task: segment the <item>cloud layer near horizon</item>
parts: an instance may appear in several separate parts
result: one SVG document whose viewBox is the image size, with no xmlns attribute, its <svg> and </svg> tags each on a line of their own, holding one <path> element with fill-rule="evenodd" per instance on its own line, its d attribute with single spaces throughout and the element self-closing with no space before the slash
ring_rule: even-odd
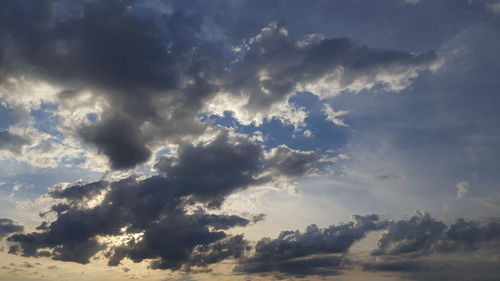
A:
<svg viewBox="0 0 500 281">
<path fill-rule="evenodd" d="M 7 240 L 20 243 L 11 247 L 10 251 L 30 257 L 49 256 L 58 260 L 88 263 L 90 258 L 107 247 L 96 238 L 126 236 L 126 242 L 108 248 L 109 265 L 117 265 L 126 256 L 135 262 L 153 258 L 152 268 L 174 269 L 187 268 L 192 265 L 201 266 L 219 261 L 225 258 L 241 256 L 247 245 L 241 236 L 230 236 L 223 231 L 236 226 L 246 226 L 256 219 L 230 215 L 220 215 L 206 212 L 202 207 L 208 210 L 218 209 L 226 197 L 236 191 L 257 185 L 267 184 L 285 179 L 293 179 L 307 174 L 318 159 L 308 154 L 294 151 L 286 147 L 280 147 L 279 160 L 275 152 L 265 156 L 262 145 L 251 142 L 246 138 L 223 133 L 209 143 L 196 145 L 188 144 L 182 145 L 177 154 L 164 157 L 155 165 L 160 175 L 144 178 L 134 175 L 118 181 L 110 182 L 102 181 L 66 187 L 57 186 L 46 195 L 60 201 L 49 208 L 49 212 L 54 212 L 57 216 L 53 222 L 48 221 L 39 226 L 40 232 L 13 235 Z M 294 158 L 283 166 L 282 159 Z M 189 212 L 189 207 L 195 208 Z M 49 252 L 44 249 L 54 249 Z"/>
</svg>

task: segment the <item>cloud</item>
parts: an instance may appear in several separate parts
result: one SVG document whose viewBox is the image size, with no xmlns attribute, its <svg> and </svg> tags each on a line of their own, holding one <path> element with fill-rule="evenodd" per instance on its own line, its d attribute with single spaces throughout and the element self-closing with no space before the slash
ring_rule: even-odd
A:
<svg viewBox="0 0 500 281">
<path fill-rule="evenodd" d="M 23 226 L 18 224 L 10 219 L 6 218 L 0 218 L 0 239 L 13 233 L 17 232 L 21 232 L 25 229 L 24 228 Z"/>
<path fill-rule="evenodd" d="M 339 117 L 347 114 L 349 112 L 347 111 L 341 111 L 343 110 L 338 111 L 334 111 L 332 107 L 326 104 L 324 106 L 324 112 L 326 115 L 326 120 L 330 121 L 336 125 L 339 126 L 348 126 L 343 120 L 338 118 Z"/>
<path fill-rule="evenodd" d="M 363 265 L 363 270 L 376 271 L 400 272 L 405 272 L 420 271 L 430 269 L 427 263 L 419 261 L 396 261 L 394 262 L 386 262 L 372 263 L 368 263 Z"/>
<path fill-rule="evenodd" d="M 49 196 L 56 199 L 65 199 L 69 202 L 80 202 L 87 200 L 91 199 L 102 193 L 107 186 L 107 182 L 103 181 L 100 181 L 91 183 L 87 184 L 75 185 L 69 187 L 62 184 L 55 185 L 49 192 L 48 195 Z"/>
<path fill-rule="evenodd" d="M 434 53 L 414 54 L 407 52 L 374 49 L 364 46 L 359 46 L 344 38 L 340 39 L 329 39 L 319 36 L 310 36 L 301 41 L 295 40 L 288 35 L 288 30 L 279 22 L 274 22 L 261 30 L 260 34 L 244 42 L 241 47 L 243 54 L 231 67 L 230 71 L 225 78 L 226 83 L 223 89 L 227 94 L 221 96 L 226 102 L 220 99 L 213 106 L 214 110 L 220 114 L 225 110 L 235 111 L 235 118 L 245 125 L 250 123 L 261 124 L 262 120 L 275 117 L 287 106 L 288 100 L 296 91 L 308 91 L 321 97 L 332 97 L 343 91 L 350 91 L 355 92 L 381 85 L 387 90 L 398 91 L 407 87 L 410 83 L 410 79 L 418 76 L 419 71 L 432 69 L 436 67 L 437 59 Z"/>
<path fill-rule="evenodd" d="M 467 258 L 471 252 L 486 249 L 486 242 L 498 241 L 500 237 L 500 224 L 495 222 L 485 223 L 460 219 L 448 226 L 442 222 L 434 219 L 428 213 L 418 213 L 413 217 L 406 220 L 389 220 L 381 219 L 376 215 L 360 216 L 355 214 L 353 222 L 336 225 L 321 229 L 314 225 L 309 226 L 305 232 L 295 231 L 283 231 L 276 239 L 266 238 L 258 241 L 253 252 L 249 252 L 240 260 L 235 270 L 238 272 L 266 274 L 281 276 L 334 275 L 355 268 L 370 271 L 402 273 L 408 276 L 420 276 L 430 272 L 435 276 L 440 276 L 441 272 L 447 272 L 454 260 L 461 263 L 465 261 L 461 256 Z M 371 231 L 383 231 L 379 237 L 376 250 L 371 253 L 371 257 L 349 252 L 355 242 L 362 240 Z M 482 266 L 488 266 L 492 262 L 487 260 L 477 261 Z M 493 248 L 499 245 L 493 244 Z"/>
<path fill-rule="evenodd" d="M 322 158 L 316 153 L 308 151 L 301 151 L 292 149 L 285 145 L 281 145 L 273 148 L 267 153 L 268 165 L 274 175 L 283 175 L 289 178 L 299 178 L 307 175 L 313 172 L 315 164 Z"/>
<path fill-rule="evenodd" d="M 175 177 L 174 179 L 185 194 L 192 194 L 197 200 L 209 202 L 209 205 L 219 206 L 225 196 L 238 189 L 246 187 L 250 185 L 259 183 L 257 178 L 263 170 L 262 159 L 264 156 L 262 147 L 242 137 L 237 137 L 233 140 L 226 134 L 221 134 L 213 141 L 205 145 L 201 144 L 196 146 L 190 144 L 186 144 L 180 147 L 178 159 L 172 159 L 167 157 L 160 159 L 155 166 L 159 173 L 170 178 Z"/>
<path fill-rule="evenodd" d="M 385 226 L 385 222 L 380 220 L 377 215 L 372 215 L 364 216 L 354 215 L 353 222 L 337 225 L 333 225 L 322 230 L 315 225 L 308 226 L 305 232 L 293 231 L 284 231 L 275 239 L 265 238 L 259 241 L 255 247 L 255 253 L 251 256 L 241 260 L 237 270 L 248 273 L 279 272 L 295 274 L 299 275 L 312 274 L 322 272 L 321 268 L 325 269 L 338 267 L 342 262 L 343 258 L 341 254 L 345 254 L 352 245 L 357 241 L 361 240 L 370 231 L 381 229 Z"/>
<path fill-rule="evenodd" d="M 245 227 L 255 219 L 229 215 L 208 213 L 206 208 L 185 208 L 191 204 L 207 202 L 205 197 L 193 201 L 196 190 L 182 190 L 167 176 L 155 176 L 143 179 L 132 177 L 106 184 L 108 190 L 103 199 L 94 207 L 73 203 L 59 213 L 54 221 L 40 228 L 40 232 L 12 235 L 7 239 L 14 243 L 8 252 L 33 257 L 49 256 L 57 260 L 85 263 L 102 250 L 110 266 L 118 266 L 125 257 L 134 262 L 149 261 L 151 269 L 163 269 L 193 271 L 229 259 L 237 261 L 235 272 L 249 274 L 270 274 L 277 276 L 338 275 L 347 269 L 355 267 L 366 271 L 397 272 L 414 276 L 421 276 L 431 272 L 437 276 L 447 268 L 446 264 L 461 256 L 466 257 L 473 251 L 486 251 L 486 243 L 493 242 L 492 247 L 498 246 L 500 235 L 500 224 L 496 222 L 484 223 L 460 219 L 449 226 L 425 213 L 418 213 L 409 219 L 399 220 L 382 219 L 377 215 L 353 216 L 353 221 L 330 226 L 322 229 L 314 225 L 308 226 L 305 231 L 282 231 L 276 239 L 264 238 L 257 242 L 254 247 L 240 235 L 230 235 L 225 231 L 236 226 Z M 355 243 L 365 238 L 367 234 L 374 231 L 383 231 L 371 256 L 350 255 L 350 251 Z M 80 194 L 76 196 L 67 195 L 68 200 L 78 201 L 85 186 L 92 193 L 103 183 L 66 187 L 67 194 Z M 115 240 L 101 241 L 101 237 L 117 237 L 120 241 Z M 489 266 L 490 261 L 476 261 L 481 266 Z M 438 256 L 442 263 L 436 263 L 432 260 Z"/>
<path fill-rule="evenodd" d="M 109 265 L 117 266 L 124 257 L 136 262 L 151 260 L 151 268 L 179 270 L 188 270 L 193 266 L 205 266 L 227 258 L 239 258 L 247 248 L 247 243 L 242 236 L 232 236 L 224 231 L 234 227 L 242 227 L 261 220 L 262 216 L 248 218 L 232 215 L 210 213 L 210 210 L 217 210 L 228 195 L 251 186 L 262 184 L 272 184 L 275 178 L 289 177 L 295 179 L 306 174 L 308 170 L 313 168 L 316 157 L 311 157 L 312 153 L 291 150 L 282 146 L 282 156 L 289 160 L 291 165 L 276 161 L 277 154 L 273 152 L 269 158 L 265 153 L 263 147 L 239 135 L 230 134 L 226 132 L 205 143 L 194 144 L 188 143 L 181 145 L 176 154 L 159 158 L 155 166 L 159 174 L 147 178 L 134 175 L 115 181 L 100 181 L 70 186 L 56 185 L 46 195 L 58 201 L 48 209 L 56 213 L 56 219 L 51 222 L 47 221 L 38 227 L 38 232 L 11 235 L 8 240 L 15 243 L 10 252 L 34 257 L 50 255 L 54 259 L 84 263 L 99 252 L 106 249 Z M 122 243 L 106 245 L 102 237 L 122 237 Z"/>
<path fill-rule="evenodd" d="M 29 144 L 30 142 L 29 140 L 23 137 L 18 135 L 12 134 L 8 131 L 0 131 L 0 150 L 6 150 L 15 153 L 20 153 L 23 146 Z"/>
<path fill-rule="evenodd" d="M 179 145 L 186 141 L 198 139 L 212 127 L 212 123 L 200 121 L 199 116 L 205 114 L 221 114 L 225 111 L 233 111 L 236 119 L 243 124 L 262 124 L 263 120 L 276 118 L 297 127 L 302 126 L 307 115 L 305 111 L 288 103 L 289 98 L 298 91 L 309 91 L 322 97 L 331 97 L 343 91 L 358 91 L 380 85 L 387 90 L 398 91 L 407 87 L 420 71 L 434 69 L 437 59 L 434 53 L 416 53 L 377 49 L 355 44 L 347 39 L 328 39 L 318 35 L 299 40 L 292 38 L 281 23 L 275 22 L 263 28 L 259 34 L 246 40 L 240 45 L 241 53 L 229 56 L 223 37 L 209 40 L 206 24 L 210 24 L 210 19 L 199 14 L 179 12 L 175 10 L 164 13 L 147 5 L 117 1 L 74 1 L 61 3 L 47 0 L 22 3 L 1 3 L 1 10 L 7 11 L 0 24 L 2 50 L 5 54 L 1 62 L 5 81 L 18 81 L 22 73 L 25 80 L 45 82 L 57 90 L 58 94 L 51 93 L 50 100 L 61 106 L 56 110 L 61 116 L 59 127 L 66 136 L 77 137 L 107 157 L 112 169 L 127 169 L 148 161 L 153 153 L 166 145 Z M 80 112 L 77 119 L 72 113 L 86 107 L 90 112 Z M 88 113 L 96 115 L 95 121 L 84 120 Z"/>
<path fill-rule="evenodd" d="M 500 14 L 500 3 L 498 2 L 495 2 L 491 3 L 487 3 L 486 5 L 487 9 L 496 14 Z"/>
<path fill-rule="evenodd" d="M 103 112 L 96 124 L 79 124 L 82 139 L 91 144 L 109 158 L 112 168 L 127 168 L 146 161 L 151 153 L 146 144 L 157 140 L 182 138 L 187 135 L 197 135 L 205 129 L 195 117 L 203 103 L 204 96 L 213 94 L 213 75 L 222 70 L 222 63 L 215 63 L 218 54 L 209 48 L 193 49 L 196 34 L 199 30 L 200 17 L 175 13 L 149 18 L 139 17 L 131 6 L 119 1 L 108 1 L 104 3 L 92 1 L 65 3 L 62 9 L 76 9 L 72 17 L 60 18 L 53 1 L 28 1 L 29 9 L 24 9 L 22 4 L 4 3 L 2 9 L 15 16 L 4 18 L 0 28 L 8 40 L 2 41 L 13 55 L 3 64 L 7 67 L 5 76 L 13 77 L 24 71 L 23 66 L 34 66 L 28 75 L 32 79 L 43 80 L 62 88 L 62 93 L 71 93 L 71 99 L 61 93 L 59 103 L 65 107 L 72 107 L 81 100 L 80 96 L 90 93 L 96 101 L 102 100 Z M 107 130 L 119 136 L 106 134 Z"/>
<path fill-rule="evenodd" d="M 82 128 L 79 133 L 86 142 L 95 144 L 99 152 L 108 156 L 110 160 L 111 168 L 118 169 L 132 168 L 138 163 L 145 162 L 151 156 L 151 152 L 142 139 L 140 132 L 138 132 L 137 127 L 133 125 L 133 121 L 125 118 L 112 117 L 99 124 L 92 126 Z"/>
<path fill-rule="evenodd" d="M 389 225 L 386 232 L 380 238 L 377 249 L 373 251 L 373 255 L 379 256 L 384 255 L 394 256 L 401 255 L 411 255 L 416 256 L 429 255 L 436 252 L 443 253 L 451 253 L 465 251 L 476 251 L 483 243 L 500 238 L 500 224 L 496 222 L 492 222 L 487 224 L 459 219 L 453 224 L 449 226 L 432 218 L 428 213 L 419 213 L 408 220 L 395 221 Z"/>
<path fill-rule="evenodd" d="M 405 0 L 405 4 L 406 3 L 413 5 L 417 5 L 420 1 L 421 0 Z"/>
<path fill-rule="evenodd" d="M 458 190 L 457 191 L 456 198 L 458 199 L 462 199 L 468 191 L 469 191 L 470 187 L 469 183 L 467 181 L 463 181 L 458 183 L 457 182 L 456 186 Z"/>
</svg>

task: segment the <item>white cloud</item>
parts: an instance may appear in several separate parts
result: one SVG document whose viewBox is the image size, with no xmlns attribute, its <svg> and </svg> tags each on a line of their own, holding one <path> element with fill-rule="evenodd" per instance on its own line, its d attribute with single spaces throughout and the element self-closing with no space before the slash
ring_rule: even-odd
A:
<svg viewBox="0 0 500 281">
<path fill-rule="evenodd" d="M 350 111 L 346 111 L 340 110 L 341 111 L 336 111 L 330 106 L 326 104 L 324 104 L 323 112 L 327 115 L 326 120 L 330 121 L 335 124 L 335 125 L 340 126 L 348 127 L 348 125 L 341 119 L 339 117 L 347 114 Z"/>
<path fill-rule="evenodd" d="M 456 184 L 456 188 L 458 189 L 456 196 L 457 199 L 462 199 L 468 191 L 469 191 L 470 187 L 469 183 L 467 181 L 463 181 Z"/>
</svg>

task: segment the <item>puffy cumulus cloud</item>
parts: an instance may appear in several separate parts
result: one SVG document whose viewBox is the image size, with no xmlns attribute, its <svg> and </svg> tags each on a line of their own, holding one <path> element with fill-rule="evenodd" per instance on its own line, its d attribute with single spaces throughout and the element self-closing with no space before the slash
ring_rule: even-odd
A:
<svg viewBox="0 0 500 281">
<path fill-rule="evenodd" d="M 20 3 L 2 3 L 2 10 L 6 14 L 1 23 L 3 49 L 12 54 L 3 62 L 6 78 L 15 77 L 21 73 L 57 86 L 62 89 L 56 100 L 63 106 L 73 106 L 81 100 L 81 95 L 91 94 L 95 100 L 99 100 L 103 111 L 97 124 L 80 124 L 83 140 L 96 146 L 98 150 L 109 158 L 113 168 L 126 168 L 145 161 L 151 153 L 145 143 L 167 138 L 178 139 L 184 136 L 203 132 L 204 128 L 195 116 L 203 104 L 204 97 L 213 93 L 216 74 L 222 71 L 222 64 L 217 61 L 218 55 L 214 48 L 206 47 L 196 48 L 195 39 L 200 23 L 199 17 L 176 13 L 149 18 L 141 17 L 135 13 L 133 2 L 110 1 L 104 2 L 92 1 L 65 3 L 70 6 L 62 9 L 74 8 L 78 11 L 71 16 L 64 18 L 57 14 L 57 5 L 64 5 L 55 1 L 27 1 Z M 131 137 L 127 134 L 112 138 L 105 132 L 112 127 L 114 132 L 129 129 Z M 125 153 L 132 155 L 130 159 L 123 159 Z M 112 150 L 109 144 L 111 140 L 115 142 Z"/>
<path fill-rule="evenodd" d="M 425 213 L 418 213 L 408 220 L 395 220 L 381 219 L 378 215 L 354 216 L 353 221 L 321 229 L 311 224 L 304 232 L 296 231 L 284 231 L 275 239 L 265 238 L 257 242 L 254 249 L 241 258 L 235 269 L 237 272 L 265 274 L 271 274 L 285 279 L 291 276 L 324 275 L 342 274 L 351 270 L 399 273 L 403 277 L 420 280 L 439 280 L 439 276 L 454 276 L 451 272 L 455 263 L 470 269 L 473 265 L 488 268 L 492 268 L 492 260 L 482 258 L 470 263 L 473 251 L 485 251 L 493 247 L 498 247 L 498 243 L 486 244 L 484 243 L 497 241 L 500 236 L 500 224 L 495 222 L 485 223 L 460 219 L 449 226 Z M 382 231 L 378 238 L 377 249 L 369 255 L 350 252 L 354 244 L 367 236 L 368 232 Z M 490 274 L 476 274 L 476 276 L 495 276 Z M 430 279 L 418 279 L 426 274 Z M 466 275 L 472 279 L 474 275 Z"/>
<path fill-rule="evenodd" d="M 353 222 L 337 225 L 333 225 L 322 230 L 315 225 L 308 226 L 305 232 L 293 231 L 282 231 L 276 239 L 265 238 L 259 241 L 255 247 L 255 252 L 252 256 L 242 259 L 237 269 L 240 271 L 250 273 L 279 272 L 297 275 L 316 274 L 333 274 L 343 262 L 343 256 L 355 242 L 361 240 L 368 232 L 384 228 L 387 223 L 375 215 L 370 215 L 364 216 L 354 215 Z"/>
<path fill-rule="evenodd" d="M 235 116 L 240 122 L 247 124 L 253 122 L 259 125 L 263 119 L 275 117 L 287 107 L 289 97 L 298 91 L 309 91 L 322 97 L 332 97 L 343 91 L 358 91 L 371 88 L 380 83 L 386 90 L 397 91 L 404 89 L 410 84 L 410 79 L 416 77 L 421 70 L 433 69 L 438 66 L 436 55 L 432 53 L 415 54 L 407 52 L 374 49 L 369 47 L 356 45 L 347 39 L 327 39 L 320 36 L 309 36 L 301 41 L 295 40 L 289 36 L 287 31 L 282 24 L 275 22 L 262 29 L 260 34 L 244 42 L 240 48 L 243 55 L 232 64 L 229 72 L 225 78 L 226 84 L 224 88 L 225 94 L 217 96 L 218 100 L 212 107 L 215 111 L 220 113 L 229 109 L 235 112 Z"/>
<path fill-rule="evenodd" d="M 23 137 L 18 135 L 12 134 L 8 131 L 0 131 L 0 150 L 5 150 L 16 153 L 20 153 L 21 151 L 22 146 L 29 144 L 29 140 Z"/>
<path fill-rule="evenodd" d="M 219 206 L 225 196 L 237 189 L 246 187 L 263 181 L 263 179 L 259 179 L 260 175 L 264 170 L 263 164 L 264 152 L 262 146 L 254 143 L 241 136 L 237 136 L 233 138 L 224 133 L 208 144 L 200 144 L 195 146 L 188 144 L 181 146 L 178 153 L 179 157 L 174 159 L 167 157 L 160 159 L 155 166 L 160 174 L 170 177 L 174 177 L 185 192 L 192 194 L 196 197 L 196 200 L 209 202 L 209 206 Z"/>
<path fill-rule="evenodd" d="M 261 124 L 264 119 L 275 118 L 298 127 L 303 125 L 307 114 L 303 109 L 293 107 L 287 100 L 297 91 L 310 91 L 322 97 L 330 97 L 342 91 L 358 91 L 380 85 L 388 90 L 398 91 L 408 86 L 419 71 L 433 69 L 437 60 L 434 53 L 416 54 L 402 51 L 380 50 L 354 44 L 347 39 L 327 39 L 318 35 L 301 40 L 294 40 L 280 23 L 273 23 L 262 29 L 261 33 L 243 42 L 239 54 L 229 55 L 222 37 L 207 36 L 206 19 L 202 15 L 154 9 L 153 5 L 141 5 L 133 1 L 42 1 L 1 2 L 0 40 L 2 83 L 18 85 L 22 79 L 47 84 L 53 89 L 38 96 L 38 100 L 20 101 L 30 95 L 2 95 L 12 107 L 21 106 L 27 112 L 45 99 L 60 105 L 55 113 L 60 119 L 59 129 L 67 137 L 74 137 L 96 148 L 99 153 L 106 156 L 112 169 L 126 169 L 147 161 L 153 153 L 168 144 L 178 144 L 201 137 L 212 125 L 208 122 L 200 121 L 199 115 L 233 111 L 236 119 L 244 124 L 252 123 Z M 96 115 L 93 121 L 87 120 L 88 114 Z M 92 154 L 82 154 L 89 158 Z"/>
<path fill-rule="evenodd" d="M 0 218 L 0 238 L 2 238 L 13 233 L 18 232 L 22 232 L 24 228 L 24 227 L 18 224 L 12 220 L 7 218 Z"/>
<path fill-rule="evenodd" d="M 221 133 L 214 139 L 205 143 L 194 144 L 188 143 L 182 144 L 175 154 L 160 158 L 155 166 L 160 174 L 146 178 L 134 175 L 115 181 L 99 181 L 86 184 L 82 183 L 70 187 L 63 183 L 52 188 L 47 195 L 58 201 L 48 209 L 56 214 L 54 221 L 47 221 L 38 227 L 39 231 L 25 234 L 14 234 L 7 239 L 14 243 L 10 251 L 26 256 L 50 256 L 54 259 L 84 263 L 104 249 L 109 265 L 117 266 L 124 257 L 137 262 L 150 259 L 152 268 L 189 270 L 191 266 L 204 266 L 228 258 L 239 258 L 248 246 L 242 236 L 232 236 L 224 231 L 237 226 L 241 227 L 261 220 L 263 215 L 249 218 L 232 215 L 210 213 L 209 210 L 217 210 L 227 196 L 236 191 L 260 184 L 272 184 L 275 177 L 297 177 L 307 174 L 307 170 L 313 167 L 311 154 L 284 148 L 283 155 L 295 160 L 290 167 L 277 160 L 274 152 L 268 158 L 262 145 L 254 143 L 239 135 Z"/>
<path fill-rule="evenodd" d="M 488 268 L 493 267 L 494 259 L 476 259 L 474 263 L 468 262 L 476 251 L 495 251 L 500 237 L 500 225 L 496 222 L 484 223 L 460 219 L 451 225 L 447 225 L 425 213 L 418 213 L 410 219 L 400 220 L 381 219 L 378 215 L 353 216 L 353 221 L 323 228 L 311 225 L 304 231 L 282 231 L 276 239 L 264 238 L 254 244 L 246 241 L 242 235 L 230 235 L 225 231 L 234 227 L 244 227 L 260 219 L 212 213 L 201 207 L 189 208 L 194 203 L 210 202 L 207 198 L 193 200 L 197 190 L 184 190 L 178 183 L 174 174 L 142 178 L 134 176 L 113 182 L 101 182 L 54 188 L 49 195 L 55 198 L 66 198 L 58 205 L 53 205 L 53 210 L 63 206 L 54 221 L 45 223 L 38 227 L 39 232 L 24 234 L 12 234 L 23 230 L 19 225 L 4 231 L 11 245 L 9 252 L 30 257 L 49 257 L 58 260 L 86 263 L 101 251 L 110 266 L 118 266 L 124 258 L 135 262 L 150 261 L 150 268 L 192 271 L 229 259 L 236 260 L 235 272 L 246 274 L 264 274 L 281 278 L 289 276 L 336 275 L 353 269 L 377 272 L 393 272 L 412 278 L 416 276 L 449 276 L 449 267 L 457 263 L 469 268 L 473 265 Z M 371 232 L 381 231 L 376 248 L 369 256 L 350 252 L 354 244 L 362 240 Z M 92 206 L 81 202 L 94 199 L 102 194 L 104 195 L 97 204 Z M 2 225 L 13 225 L 12 221 L 3 218 Z"/>
<path fill-rule="evenodd" d="M 427 213 L 419 213 L 408 220 L 402 220 L 391 223 L 379 241 L 378 248 L 374 250 L 373 255 L 380 256 L 389 255 L 387 256 L 408 255 L 415 256 L 428 255 L 435 253 L 452 253 L 478 250 L 484 243 L 500 238 L 500 224 L 496 222 L 481 224 L 477 222 L 460 219 L 449 226 L 440 221 L 434 219 Z"/>
</svg>

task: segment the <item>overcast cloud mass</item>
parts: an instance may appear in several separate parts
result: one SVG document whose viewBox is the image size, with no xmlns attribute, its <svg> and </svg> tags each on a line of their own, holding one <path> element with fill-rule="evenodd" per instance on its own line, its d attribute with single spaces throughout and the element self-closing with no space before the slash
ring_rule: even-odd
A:
<svg viewBox="0 0 500 281">
<path fill-rule="evenodd" d="M 336 0 L 200 1 L 154 0 L 8 0 L 0 1 L 0 275 L 1 281 L 62 280 L 329 280 L 500 281 L 500 125 L 500 80 L 500 2 L 496 0 L 404 0 L 358 1 Z"/>
</svg>

